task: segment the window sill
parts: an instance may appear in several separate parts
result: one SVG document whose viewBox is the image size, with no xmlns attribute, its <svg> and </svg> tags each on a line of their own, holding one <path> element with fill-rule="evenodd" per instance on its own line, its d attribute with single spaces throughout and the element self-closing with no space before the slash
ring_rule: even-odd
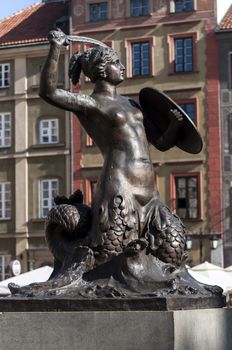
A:
<svg viewBox="0 0 232 350">
<path fill-rule="evenodd" d="M 128 80 L 133 79 L 140 79 L 138 80 L 143 79 L 153 78 L 155 76 L 150 74 L 148 75 L 144 75 L 134 76 L 124 78 L 126 79 L 130 79 Z"/>
<path fill-rule="evenodd" d="M 200 73 L 200 71 L 198 70 L 194 70 L 190 72 L 169 72 L 168 75 L 171 76 L 187 75 L 188 75 Z"/>
<path fill-rule="evenodd" d="M 5 150 L 6 149 L 7 150 L 11 148 L 13 146 L 11 145 L 7 146 L 0 146 L 0 152 Z"/>
<path fill-rule="evenodd" d="M 34 223 L 44 223 L 46 218 L 33 218 L 29 220 L 29 222 Z"/>
<path fill-rule="evenodd" d="M 129 18 L 143 18 L 152 17 L 152 15 L 153 14 L 149 13 L 145 15 L 142 15 L 134 16 L 130 14 L 130 15 L 126 17 Z"/>
<path fill-rule="evenodd" d="M 4 222 L 8 222 L 12 220 L 11 218 L 0 218 L 0 223 Z"/>
<path fill-rule="evenodd" d="M 28 90 L 31 89 L 36 90 L 40 88 L 40 84 L 34 84 L 30 86 L 29 86 Z M 57 85 L 57 87 L 63 87 L 64 85 L 64 83 L 62 82 L 58 82 Z"/>
<path fill-rule="evenodd" d="M 205 221 L 201 218 L 192 219 L 194 218 L 190 219 L 192 218 L 180 218 L 180 220 L 185 222 L 186 224 L 186 222 L 191 223 L 198 223 L 203 222 Z"/>
<path fill-rule="evenodd" d="M 195 13 L 196 11 L 196 9 L 192 9 L 190 10 L 185 10 L 177 12 L 175 11 L 170 11 L 169 13 L 172 15 L 184 14 Z"/>
<path fill-rule="evenodd" d="M 38 149 L 43 148 L 41 149 L 48 148 L 59 147 L 63 147 L 66 145 L 63 143 L 49 143 L 47 144 L 36 144 L 31 146 L 30 148 L 33 149 Z"/>
<path fill-rule="evenodd" d="M 94 24 L 95 23 L 99 23 L 103 22 L 103 23 L 108 21 L 111 19 L 109 18 L 105 19 L 93 20 L 90 19 L 86 22 L 89 23 Z"/>
<path fill-rule="evenodd" d="M 0 89 L 6 89 L 10 88 L 10 85 L 6 86 L 0 86 Z"/>
<path fill-rule="evenodd" d="M 33 89 L 39 89 L 40 85 L 38 84 L 34 84 L 36 85 L 31 85 L 30 88 Z"/>
</svg>

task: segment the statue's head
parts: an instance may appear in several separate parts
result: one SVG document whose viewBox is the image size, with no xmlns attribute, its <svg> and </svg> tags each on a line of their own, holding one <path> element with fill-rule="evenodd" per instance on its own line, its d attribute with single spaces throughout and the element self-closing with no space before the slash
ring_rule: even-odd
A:
<svg viewBox="0 0 232 350">
<path fill-rule="evenodd" d="M 76 53 L 72 56 L 70 60 L 69 71 L 69 76 L 72 80 L 73 84 L 76 85 L 80 78 L 81 70 L 94 84 L 98 80 L 102 79 L 102 80 L 106 79 L 109 74 L 109 64 L 116 64 L 119 66 L 119 70 L 121 70 L 121 77 L 117 84 L 123 80 L 123 75 L 122 73 L 125 69 L 121 63 L 120 63 L 118 55 L 114 49 L 107 47 L 95 46 L 97 47 L 90 48 L 83 53 Z"/>
</svg>

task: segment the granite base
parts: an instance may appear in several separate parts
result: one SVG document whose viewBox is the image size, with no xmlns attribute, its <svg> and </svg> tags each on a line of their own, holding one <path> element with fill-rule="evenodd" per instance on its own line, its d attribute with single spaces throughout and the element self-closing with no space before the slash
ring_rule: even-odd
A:
<svg viewBox="0 0 232 350">
<path fill-rule="evenodd" d="M 0 317 L 0 350 L 93 350 L 97 349 L 104 350 L 155 350 L 232 350 L 232 334 L 231 330 L 232 318 L 232 309 L 220 309 L 183 310 L 173 311 L 108 311 L 44 312 L 1 312 Z"/>
</svg>

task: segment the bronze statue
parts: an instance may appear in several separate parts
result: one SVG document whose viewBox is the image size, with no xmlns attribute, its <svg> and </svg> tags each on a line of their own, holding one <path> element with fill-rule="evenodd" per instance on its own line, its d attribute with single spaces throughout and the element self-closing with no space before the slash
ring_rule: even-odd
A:
<svg viewBox="0 0 232 350">
<path fill-rule="evenodd" d="M 70 198 L 56 197 L 56 205 L 50 212 L 46 221 L 46 235 L 49 246 L 55 258 L 55 269 L 49 281 L 42 286 L 47 290 L 59 289 L 58 293 L 62 293 L 62 287 L 69 285 L 81 279 L 85 281 L 85 288 L 81 282 L 71 289 L 73 293 L 86 296 L 89 292 L 96 296 L 121 296 L 129 293 L 152 293 L 158 295 L 167 293 L 200 294 L 214 293 L 212 288 L 199 284 L 190 277 L 183 266 L 186 258 L 185 235 L 185 228 L 178 216 L 172 213 L 168 207 L 161 202 L 155 182 L 154 169 L 149 153 L 148 140 L 161 151 L 165 151 L 176 145 L 183 149 L 193 153 L 200 152 L 202 145 L 201 139 L 194 126 L 182 110 L 163 94 L 153 89 L 143 89 L 140 94 L 141 108 L 133 99 L 117 94 L 117 85 L 123 81 L 125 69 L 115 51 L 105 45 L 94 46 L 83 53 L 75 53 L 70 61 L 69 75 L 75 85 L 78 82 L 82 71 L 95 85 L 91 96 L 69 92 L 57 87 L 57 73 L 60 50 L 63 45 L 68 45 L 68 37 L 59 30 L 49 32 L 50 51 L 41 75 L 40 96 L 54 106 L 74 112 L 83 126 L 99 148 L 104 158 L 104 162 L 91 208 L 84 205 L 82 194 L 78 190 Z M 39 286 L 20 288 L 10 286 L 13 293 L 38 294 Z M 158 93 L 158 99 L 164 98 L 164 101 L 153 103 Z M 190 143 L 188 138 L 189 132 L 192 136 Z"/>
</svg>

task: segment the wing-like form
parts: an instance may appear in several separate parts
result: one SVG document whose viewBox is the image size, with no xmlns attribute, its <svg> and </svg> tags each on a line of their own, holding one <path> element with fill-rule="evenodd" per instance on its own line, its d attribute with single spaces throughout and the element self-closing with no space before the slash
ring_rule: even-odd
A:
<svg viewBox="0 0 232 350">
<path fill-rule="evenodd" d="M 189 117 L 180 106 L 178 106 L 175 102 L 162 92 L 159 90 L 147 87 L 141 90 L 139 94 L 140 105 L 144 115 L 144 124 L 147 137 L 149 142 L 158 148 L 156 142 L 159 137 L 163 135 L 168 128 L 171 122 L 170 117 L 170 109 L 177 109 L 181 114 L 183 118 L 183 125 L 181 125 L 178 131 L 175 145 L 184 151 L 190 153 L 195 154 L 199 153 L 202 149 L 203 144 L 202 139 L 196 127 L 192 121 Z"/>
</svg>

